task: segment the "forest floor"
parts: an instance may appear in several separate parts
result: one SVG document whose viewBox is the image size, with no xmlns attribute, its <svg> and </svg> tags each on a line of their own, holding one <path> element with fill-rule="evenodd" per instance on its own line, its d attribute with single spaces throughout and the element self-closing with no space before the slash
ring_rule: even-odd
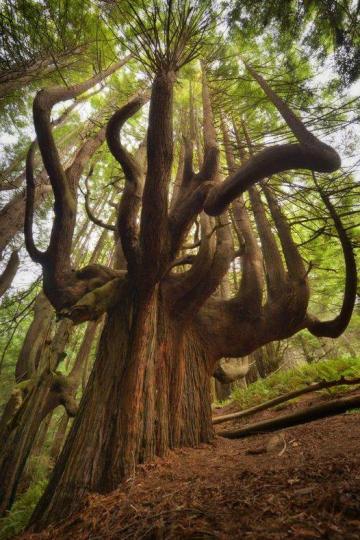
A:
<svg viewBox="0 0 360 540">
<path fill-rule="evenodd" d="M 196 449 L 179 449 L 153 463 L 139 466 L 134 476 L 111 494 L 90 496 L 82 512 L 72 517 L 55 529 L 49 529 L 40 534 L 23 535 L 21 540 L 40 540 L 165 539 L 254 539 L 258 540 L 303 539 L 358 540 L 360 536 L 360 414 L 355 412 L 283 430 L 275 449 L 264 451 L 273 435 L 266 434 L 233 441 L 218 436 L 213 444 L 203 445 Z M 326 398 L 307 394 L 306 399 L 282 407 L 282 412 L 289 412 L 300 406 L 314 404 Z M 265 411 L 250 418 L 247 422 L 274 417 L 279 411 Z M 219 430 L 234 428 L 244 424 L 244 420 L 218 425 Z M 230 411 L 226 408 L 217 410 L 215 414 L 223 414 Z"/>
</svg>

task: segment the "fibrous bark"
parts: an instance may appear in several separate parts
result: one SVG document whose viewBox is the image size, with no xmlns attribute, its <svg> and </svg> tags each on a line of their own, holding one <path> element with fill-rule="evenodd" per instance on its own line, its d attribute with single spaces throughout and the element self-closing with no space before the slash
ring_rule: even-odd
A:
<svg viewBox="0 0 360 540">
<path fill-rule="evenodd" d="M 80 414 L 76 419 L 54 472 L 53 478 L 33 517 L 35 522 L 42 514 L 41 523 L 45 523 L 50 515 L 59 518 L 63 513 L 64 503 L 68 512 L 77 508 L 84 493 L 88 491 L 108 491 L 113 489 L 124 476 L 132 473 L 137 462 L 152 458 L 156 455 L 163 455 L 169 447 L 181 445 L 193 445 L 210 440 L 212 436 L 209 394 L 209 374 L 207 370 L 208 351 L 204 350 L 201 338 L 166 314 L 159 291 L 144 305 L 126 291 L 121 304 L 122 308 L 110 313 L 102 335 L 97 359 L 81 405 Z"/>
</svg>

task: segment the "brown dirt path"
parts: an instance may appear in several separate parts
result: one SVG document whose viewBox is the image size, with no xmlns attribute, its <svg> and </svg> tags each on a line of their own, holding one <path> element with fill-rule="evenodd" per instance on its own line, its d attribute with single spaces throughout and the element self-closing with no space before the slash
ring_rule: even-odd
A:
<svg viewBox="0 0 360 540">
<path fill-rule="evenodd" d="M 279 449 L 258 454 L 248 453 L 266 446 L 270 438 L 269 434 L 236 441 L 217 438 L 213 445 L 203 445 L 199 448 L 177 450 L 151 464 L 138 467 L 135 476 L 114 492 L 105 496 L 90 496 L 83 511 L 55 529 L 48 530 L 39 535 L 24 535 L 21 539 L 31 540 L 49 539 L 53 540 L 152 539 L 249 539 L 260 540 L 301 539 L 360 540 L 360 414 L 346 414 L 282 431 L 287 446 L 281 455 Z M 251 418 L 251 421 L 273 415 L 272 411 Z M 319 399 L 311 397 L 309 401 L 315 402 Z M 222 423 L 218 429 L 225 429 Z M 297 405 L 291 404 L 287 410 Z M 229 428 L 239 424 L 232 423 Z"/>
</svg>

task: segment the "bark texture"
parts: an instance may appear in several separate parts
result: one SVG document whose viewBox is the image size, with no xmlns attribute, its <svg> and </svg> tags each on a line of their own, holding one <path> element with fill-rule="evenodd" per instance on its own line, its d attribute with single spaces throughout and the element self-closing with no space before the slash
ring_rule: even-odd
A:
<svg viewBox="0 0 360 540">
<path fill-rule="evenodd" d="M 157 455 L 164 455 L 169 448 L 184 445 L 195 446 L 201 442 L 209 442 L 213 436 L 210 413 L 208 351 L 201 339 L 191 328 L 185 327 L 168 314 L 160 290 L 156 290 L 150 299 L 144 302 L 135 297 L 133 293 L 125 290 L 121 308 L 109 313 L 101 339 L 97 359 L 83 398 L 79 414 L 75 420 L 56 467 L 48 489 L 41 500 L 32 518 L 38 528 L 52 520 L 61 518 L 66 513 L 76 510 L 82 502 L 84 494 L 90 491 L 106 492 L 114 489 L 123 478 L 133 473 L 136 464 L 150 459 Z"/>
</svg>

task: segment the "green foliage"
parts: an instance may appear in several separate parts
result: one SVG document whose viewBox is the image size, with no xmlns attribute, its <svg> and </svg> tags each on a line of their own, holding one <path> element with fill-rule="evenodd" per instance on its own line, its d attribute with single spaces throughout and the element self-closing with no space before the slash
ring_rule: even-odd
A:
<svg viewBox="0 0 360 540">
<path fill-rule="evenodd" d="M 28 490 L 17 499 L 12 508 L 12 509 L 4 518 L 0 519 L 0 540 L 6 540 L 12 538 L 17 534 L 24 530 L 31 516 L 33 509 L 34 509 L 46 486 L 47 480 L 43 478 L 32 483 Z"/>
<path fill-rule="evenodd" d="M 265 379 L 261 379 L 250 385 L 246 388 L 236 388 L 232 394 L 232 400 L 238 405 L 240 409 L 245 409 L 256 405 L 281 395 L 298 389 L 312 383 L 324 380 L 328 381 L 338 379 L 342 376 L 349 378 L 360 377 L 360 358 L 336 358 L 338 359 L 325 360 L 311 364 L 304 364 L 295 369 L 291 369 L 284 371 L 279 371 L 271 375 Z M 330 393 L 346 392 L 354 388 L 350 386 L 339 386 L 331 389 L 324 390 L 323 392 Z"/>
<path fill-rule="evenodd" d="M 49 427 L 46 439 L 40 453 L 36 451 L 32 453 L 27 463 L 25 471 L 21 483 L 28 486 L 25 490 L 19 493 L 12 508 L 0 521 L 0 540 L 7 540 L 22 532 L 27 525 L 33 511 L 47 484 L 49 476 L 53 463 L 50 457 L 50 451 L 55 432 L 57 429 L 63 411 L 61 407 L 54 411 L 51 423 Z"/>
<path fill-rule="evenodd" d="M 229 20 L 231 25 L 239 29 L 248 37 L 254 37 L 269 27 L 273 37 L 284 49 L 297 40 L 307 53 L 314 52 L 320 60 L 324 60 L 333 52 L 338 71 L 344 83 L 352 82 L 359 77 L 359 59 L 360 53 L 359 24 L 359 3 L 348 0 L 337 1 L 331 0 L 274 0 L 265 2 L 261 0 L 238 0 L 234 2 L 224 2 L 229 8 Z"/>
</svg>

